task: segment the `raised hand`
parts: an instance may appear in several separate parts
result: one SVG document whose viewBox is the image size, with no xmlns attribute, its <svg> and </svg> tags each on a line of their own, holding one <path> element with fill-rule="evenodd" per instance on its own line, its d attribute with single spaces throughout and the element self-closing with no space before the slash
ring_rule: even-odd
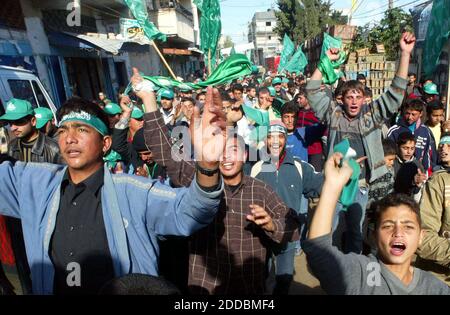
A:
<svg viewBox="0 0 450 315">
<path fill-rule="evenodd" d="M 335 153 L 326 161 L 324 169 L 325 178 L 325 182 L 329 183 L 333 183 L 336 189 L 342 189 L 347 183 L 351 176 L 353 172 L 352 168 L 349 165 L 347 161 L 343 161 L 341 168 L 340 165 L 343 158 L 342 154 L 338 153 Z"/>
<path fill-rule="evenodd" d="M 416 42 L 416 38 L 414 34 L 409 32 L 406 32 L 402 34 L 400 41 L 400 48 L 402 52 L 408 53 L 410 54 L 414 48 L 415 42 Z"/>
<path fill-rule="evenodd" d="M 133 70 L 133 74 L 130 80 L 134 91 L 137 96 L 141 99 L 143 100 L 154 94 L 151 83 L 143 79 L 139 72 L 139 71 L 135 66 L 131 69 Z"/>
<path fill-rule="evenodd" d="M 414 177 L 414 182 L 417 187 L 421 187 L 423 184 L 427 179 L 427 175 L 423 172 L 422 172 L 420 168 L 418 168 L 418 172 Z"/>
<path fill-rule="evenodd" d="M 263 229 L 268 232 L 273 232 L 275 231 L 275 227 L 273 223 L 272 217 L 266 212 L 264 208 L 258 205 L 252 204 L 251 206 L 250 204 L 251 214 L 246 216 L 247 220 L 248 220 L 254 223 L 259 226 Z"/>
<path fill-rule="evenodd" d="M 201 117 L 199 107 L 195 107 L 191 119 L 190 127 L 191 139 L 195 152 L 195 156 L 198 163 L 201 167 L 209 169 L 217 169 L 224 150 L 226 139 L 226 116 L 223 110 L 222 100 L 219 91 L 208 86 L 206 97 L 206 101 L 204 107 L 203 115 Z"/>
<path fill-rule="evenodd" d="M 132 108 L 130 105 L 132 104 L 132 103 L 131 99 L 127 96 L 122 96 L 120 100 L 120 104 L 119 104 L 122 110 L 122 116 L 127 115 L 125 116 L 129 117 L 131 116 Z"/>
<path fill-rule="evenodd" d="M 328 57 L 331 61 L 334 61 L 339 59 L 339 55 L 340 51 L 338 48 L 330 48 L 326 53 Z"/>
</svg>

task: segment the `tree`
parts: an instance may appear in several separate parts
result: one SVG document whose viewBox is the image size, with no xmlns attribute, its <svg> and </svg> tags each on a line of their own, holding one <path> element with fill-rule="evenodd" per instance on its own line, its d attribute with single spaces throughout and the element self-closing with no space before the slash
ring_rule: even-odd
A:
<svg viewBox="0 0 450 315">
<path fill-rule="evenodd" d="M 400 35 L 404 30 L 412 31 L 412 16 L 399 8 L 395 8 L 390 10 L 387 10 L 383 18 L 380 23 L 374 26 L 370 26 L 370 24 L 366 24 L 365 26 L 357 28 L 356 35 L 350 48 L 351 52 L 358 49 L 365 48 L 373 49 L 376 44 L 382 43 L 385 48 L 385 52 L 387 60 L 396 60 L 398 56 L 398 52 L 400 51 L 399 42 Z"/>
<path fill-rule="evenodd" d="M 277 19 L 277 26 L 275 30 L 281 39 L 286 33 L 292 38 L 294 42 L 299 43 L 312 38 L 321 33 L 326 26 L 330 26 L 338 24 L 346 24 L 346 18 L 338 11 L 332 10 L 332 4 L 330 1 L 316 0 L 278 0 L 277 2 L 279 10 L 275 12 Z"/>
<path fill-rule="evenodd" d="M 229 48 L 234 46 L 234 42 L 233 42 L 231 37 L 227 35 L 225 38 L 223 48 Z"/>
<path fill-rule="evenodd" d="M 400 51 L 399 40 L 400 36 L 405 30 L 412 31 L 413 28 L 412 23 L 412 16 L 408 13 L 399 8 L 394 8 L 387 11 L 377 27 L 376 26 L 374 32 L 379 32 L 381 40 L 385 47 L 386 53 L 386 58 L 389 60 L 396 60 L 398 56 L 398 52 Z"/>
</svg>

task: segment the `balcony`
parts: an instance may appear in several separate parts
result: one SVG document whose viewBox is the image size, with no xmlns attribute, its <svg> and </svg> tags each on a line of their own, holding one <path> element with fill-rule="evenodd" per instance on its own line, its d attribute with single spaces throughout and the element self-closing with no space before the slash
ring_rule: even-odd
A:
<svg viewBox="0 0 450 315">
<path fill-rule="evenodd" d="M 155 22 L 159 30 L 164 33 L 170 35 L 175 35 L 184 42 L 191 43 L 195 43 L 195 37 L 193 15 L 191 11 L 177 2 L 173 1 L 160 1 L 160 9 L 151 11 L 149 13 L 151 21 Z"/>
</svg>

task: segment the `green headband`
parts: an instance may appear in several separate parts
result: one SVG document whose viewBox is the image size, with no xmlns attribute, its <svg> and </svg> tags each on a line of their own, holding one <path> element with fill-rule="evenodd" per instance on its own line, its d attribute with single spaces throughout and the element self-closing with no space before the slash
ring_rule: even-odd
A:
<svg viewBox="0 0 450 315">
<path fill-rule="evenodd" d="M 66 122 L 75 121 L 79 121 L 84 123 L 92 127 L 98 131 L 102 136 L 109 134 L 107 126 L 104 123 L 101 119 L 86 112 L 85 111 L 77 112 L 72 111 L 72 112 L 63 116 L 59 124 L 59 126 Z"/>
<path fill-rule="evenodd" d="M 450 144 L 450 136 L 445 136 L 443 137 L 442 137 L 439 143 L 439 145 L 446 144 Z"/>
</svg>

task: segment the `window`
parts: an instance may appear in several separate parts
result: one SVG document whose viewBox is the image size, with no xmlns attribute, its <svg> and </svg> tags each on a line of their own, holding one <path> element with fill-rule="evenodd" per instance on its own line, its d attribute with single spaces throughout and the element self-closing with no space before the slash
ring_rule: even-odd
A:
<svg viewBox="0 0 450 315">
<path fill-rule="evenodd" d="M 32 104 L 33 108 L 37 108 L 37 103 L 35 98 L 34 95 L 30 81 L 24 80 L 8 80 L 9 85 L 14 98 L 22 99 L 28 101 Z"/>
<path fill-rule="evenodd" d="M 270 22 L 266 22 L 266 26 L 271 26 L 271 22 L 269 21 Z"/>
<path fill-rule="evenodd" d="M 37 82 L 33 80 L 32 82 L 34 91 L 38 100 L 39 106 L 49 108 L 49 105 L 41 89 L 37 83 Z"/>
</svg>

